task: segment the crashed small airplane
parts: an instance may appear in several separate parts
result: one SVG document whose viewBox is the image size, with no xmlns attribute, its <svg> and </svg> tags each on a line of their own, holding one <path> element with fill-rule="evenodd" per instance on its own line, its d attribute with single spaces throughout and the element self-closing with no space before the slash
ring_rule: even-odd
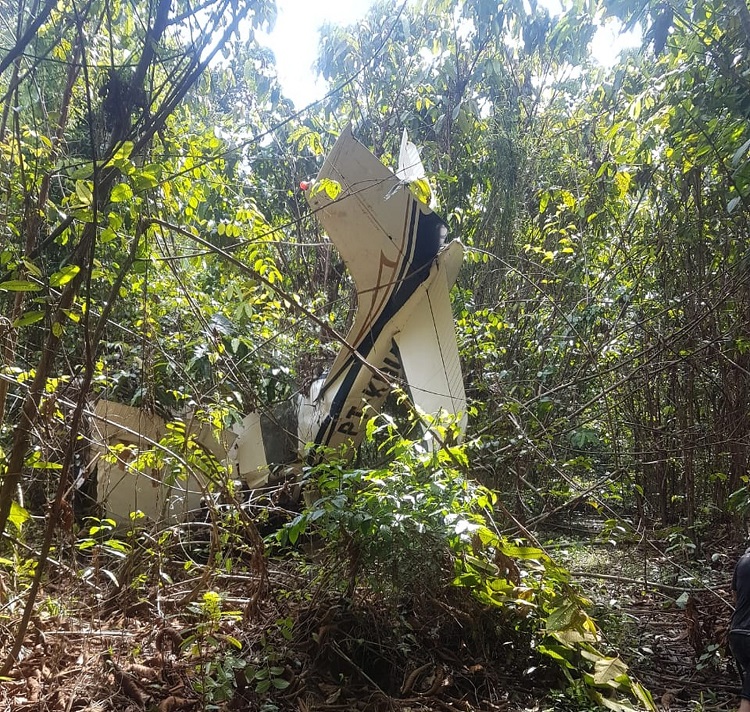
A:
<svg viewBox="0 0 750 712">
<path fill-rule="evenodd" d="M 353 453 L 363 436 L 362 422 L 365 405 L 379 411 L 394 382 L 405 387 L 418 410 L 428 415 L 448 414 L 458 418 L 462 430 L 466 422 L 466 402 L 449 294 L 458 274 L 463 258 L 463 247 L 459 240 L 447 241 L 447 225 L 428 205 L 416 197 L 409 184 L 422 178 L 424 173 L 416 148 L 403 134 L 398 170 L 394 173 L 356 139 L 349 128 L 341 134 L 309 190 L 309 204 L 348 267 L 356 287 L 358 307 L 353 326 L 326 376 L 312 384 L 309 396 L 299 396 L 291 412 L 291 421 L 296 421 L 296 441 L 289 446 L 289 430 L 294 437 L 294 424 L 288 421 L 281 429 L 275 418 L 253 412 L 244 419 L 227 454 L 238 475 L 252 490 L 266 484 L 275 466 L 303 462 L 328 448 Z M 128 497 L 116 497 L 118 511 L 112 511 L 113 497 L 100 485 L 98 500 L 109 503 L 109 513 L 119 519 L 127 518 Z M 119 478 L 117 487 L 145 492 Z M 194 502 L 181 486 L 174 495 Z M 335 186 L 336 190 L 326 191 L 323 186 Z M 110 482 L 112 478 L 100 477 L 100 482 Z"/>
<path fill-rule="evenodd" d="M 364 405 L 379 410 L 390 390 L 390 382 L 405 383 L 415 405 L 426 414 L 437 416 L 441 412 L 461 417 L 461 426 L 465 425 L 466 402 L 449 294 L 462 263 L 463 246 L 457 239 L 446 244 L 447 226 L 439 216 L 413 195 L 408 183 L 423 173 L 416 149 L 403 135 L 399 170 L 395 174 L 354 138 L 349 127 L 339 137 L 310 190 L 309 203 L 348 267 L 356 286 L 358 305 L 355 321 L 326 377 L 314 383 L 309 396 L 297 399 L 298 445 L 339 449 L 343 446 L 354 448 L 361 442 Z M 269 475 L 269 459 L 263 456 L 260 416 L 250 414 L 234 446 L 239 475 L 253 487 L 265 483 Z M 328 180 L 339 189 L 335 199 L 325 190 L 314 189 Z"/>
</svg>

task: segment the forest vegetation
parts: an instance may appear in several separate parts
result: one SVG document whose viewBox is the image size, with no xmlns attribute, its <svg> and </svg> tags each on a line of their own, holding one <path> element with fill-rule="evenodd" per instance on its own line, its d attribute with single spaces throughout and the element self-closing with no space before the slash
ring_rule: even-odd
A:
<svg viewBox="0 0 750 712">
<path fill-rule="evenodd" d="M 325 26 L 315 67 L 331 88 L 324 99 L 297 111 L 278 83 L 273 56 L 255 37 L 275 19 L 273 0 L 0 0 L 0 704 L 12 710 L 437 710 L 728 709 L 738 681 L 724 654 L 731 569 L 747 534 L 750 421 L 750 12 L 745 0 L 570 0 L 559 15 L 523 0 L 428 0 L 377 4 L 352 27 Z M 310 210 L 299 182 L 313 179 L 338 134 L 347 127 L 385 163 L 395 167 L 403 127 L 420 150 L 441 216 L 467 247 L 465 263 L 451 295 L 469 404 L 469 425 L 464 443 L 427 452 L 397 398 L 368 424 L 368 441 L 353 466 L 332 459 L 304 474 L 319 496 L 297 503 L 282 482 L 255 508 L 240 507 L 229 468 L 203 452 L 178 418 L 189 409 L 217 432 L 302 392 L 338 350 L 356 307 L 353 282 Z M 204 522 L 115 525 L 103 512 L 80 511 L 75 479 L 90 456 L 90 407 L 102 397 L 174 420 L 162 442 L 137 455 L 141 463 L 180 479 L 197 472 L 211 491 Z M 608 69 L 591 60 L 589 46 L 597 26 L 609 22 L 642 30 L 643 43 Z"/>
</svg>

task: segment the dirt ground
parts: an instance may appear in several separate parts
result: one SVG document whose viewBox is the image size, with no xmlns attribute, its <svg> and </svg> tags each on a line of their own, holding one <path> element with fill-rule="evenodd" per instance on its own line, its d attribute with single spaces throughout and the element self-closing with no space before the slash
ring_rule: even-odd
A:
<svg viewBox="0 0 750 712">
<path fill-rule="evenodd" d="M 142 561 L 140 569 L 125 572 L 93 559 L 79 573 L 53 565 L 15 666 L 0 684 L 0 709 L 17 711 L 94 712 L 205 710 L 250 710 L 261 712 L 345 710 L 526 711 L 593 709 L 591 704 L 552 692 L 563 683 L 556 672 L 528 655 L 528 641 L 515 638 L 498 617 L 458 591 L 426 591 L 404 603 L 386 605 L 374 597 L 334 597 L 300 556 L 292 560 L 270 561 L 262 577 L 249 566 L 221 572 L 196 566 L 159 564 L 160 580 L 149 573 L 156 562 Z M 606 636 L 605 646 L 618 651 L 663 710 L 734 710 L 739 677 L 725 650 L 734 550 L 708 552 L 697 562 L 680 552 L 582 539 L 565 542 L 559 537 L 551 543 L 550 553 L 571 568 L 582 590 L 592 599 L 594 616 Z M 0 644 L 5 658 L 23 610 L 23 596 L 13 596 L 19 573 L 5 570 L 0 581 Z"/>
</svg>

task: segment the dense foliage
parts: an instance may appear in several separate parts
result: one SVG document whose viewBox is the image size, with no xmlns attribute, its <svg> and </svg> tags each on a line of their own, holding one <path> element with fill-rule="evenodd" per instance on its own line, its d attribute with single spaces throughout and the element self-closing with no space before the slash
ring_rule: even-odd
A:
<svg viewBox="0 0 750 712">
<path fill-rule="evenodd" d="M 194 409 L 218 431 L 255 409 L 266 410 L 304 388 L 339 346 L 334 338 L 353 321 L 353 284 L 307 207 L 298 183 L 311 177 L 345 124 L 385 162 L 393 166 L 403 126 L 419 146 L 441 214 L 470 250 L 452 297 L 472 416 L 466 446 L 432 455 L 383 424 L 371 425 L 370 468 L 311 472 L 322 498 L 281 530 L 287 545 L 315 531 L 347 572 L 333 587 L 405 594 L 444 577 L 510 617 L 519 644 L 544 653 L 603 705 L 653 704 L 619 660 L 595 649 L 596 629 L 566 574 L 534 541 L 535 526 L 574 507 L 597 513 L 624 534 L 658 527 L 699 555 L 710 527 L 741 522 L 750 507 L 747 470 L 750 440 L 750 14 L 743 0 L 609 0 L 571 3 L 556 15 L 535 3 L 427 0 L 398 6 L 377 5 L 356 26 L 324 28 L 316 67 L 333 89 L 325 99 L 297 113 L 277 82 L 273 57 L 253 35 L 273 21 L 275 7 L 260 0 L 211 0 L 198 8 L 181 0 L 0 3 L 0 337 L 0 519 L 6 567 L 26 566 L 26 605 L 2 671 L 7 673 L 19 653 L 52 550 L 65 553 L 78 530 L 71 512 L 74 464 L 87 456 L 86 409 L 99 396 L 167 415 Z M 604 21 L 642 30 L 644 44 L 607 69 L 589 59 L 589 42 Z M 174 472 L 209 471 L 217 491 L 234 496 L 226 469 L 187 447 Z M 261 579 L 265 552 L 254 521 L 243 509 L 234 524 L 254 546 L 252 563 Z M 30 511 L 44 525 L 32 559 L 18 546 Z M 97 522 L 83 549 L 99 547 L 103 525 Z M 213 564 L 226 538 L 211 546 Z M 190 439 L 176 426 L 169 437 Z"/>
</svg>

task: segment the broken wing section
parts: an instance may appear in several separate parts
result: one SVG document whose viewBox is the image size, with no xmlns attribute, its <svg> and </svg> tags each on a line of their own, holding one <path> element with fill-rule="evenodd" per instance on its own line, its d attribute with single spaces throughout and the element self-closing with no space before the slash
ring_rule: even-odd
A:
<svg viewBox="0 0 750 712">
<path fill-rule="evenodd" d="M 92 450 L 97 460 L 97 497 L 109 516 L 120 523 L 130 522 L 130 512 L 140 511 L 153 522 L 168 522 L 184 520 L 190 512 L 198 509 L 206 486 L 192 474 L 185 478 L 167 482 L 163 470 L 144 471 L 134 466 L 139 452 L 156 447 L 167 431 L 167 424 L 162 418 L 137 408 L 106 400 L 99 400 L 94 409 Z M 210 433 L 207 449 L 215 449 L 218 457 L 226 457 L 226 452 Z M 190 432 L 200 437 L 200 425 L 189 421 Z M 116 457 L 107 457 L 112 452 L 116 453 Z"/>
<path fill-rule="evenodd" d="M 389 201 L 388 210 L 381 210 L 387 195 L 399 182 L 393 173 L 352 136 L 349 127 L 340 136 L 318 175 L 317 182 L 327 179 L 335 181 L 341 186 L 341 193 L 331 202 L 324 190 L 311 195 L 310 204 L 346 263 L 357 289 L 358 307 L 356 319 L 347 339 L 354 347 L 358 346 L 377 319 L 398 283 L 409 256 L 410 249 L 405 200 L 404 195 L 393 195 Z M 338 357 L 331 372 L 337 373 L 348 354 L 342 351 Z"/>
<path fill-rule="evenodd" d="M 239 478 L 251 489 L 257 488 L 267 483 L 269 478 L 269 468 L 266 457 L 260 413 L 252 412 L 245 417 L 240 425 L 236 427 L 236 438 L 229 452 L 229 459 L 236 471 Z"/>
</svg>

